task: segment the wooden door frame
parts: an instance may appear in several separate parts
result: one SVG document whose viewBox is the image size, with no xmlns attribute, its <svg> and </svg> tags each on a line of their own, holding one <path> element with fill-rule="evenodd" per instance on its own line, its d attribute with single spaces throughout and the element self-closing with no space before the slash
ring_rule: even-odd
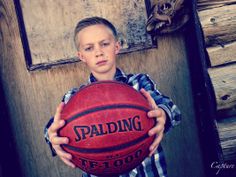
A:
<svg viewBox="0 0 236 177">
<path fill-rule="evenodd" d="M 191 34 L 185 36 L 186 45 L 188 53 L 188 60 L 194 100 L 194 104 L 196 117 L 199 129 L 199 134 L 203 155 L 205 171 L 207 176 L 216 176 L 216 171 L 210 167 L 213 162 L 222 162 L 222 154 L 219 142 L 219 136 L 216 127 L 215 119 L 216 115 L 216 102 L 214 90 L 209 75 L 207 71 L 209 64 L 209 60 L 207 52 L 205 47 L 205 43 L 204 36 L 201 25 L 198 15 L 197 10 L 197 0 L 192 0 L 190 12 L 191 19 L 190 20 L 190 27 L 186 33 L 187 34 Z"/>
</svg>

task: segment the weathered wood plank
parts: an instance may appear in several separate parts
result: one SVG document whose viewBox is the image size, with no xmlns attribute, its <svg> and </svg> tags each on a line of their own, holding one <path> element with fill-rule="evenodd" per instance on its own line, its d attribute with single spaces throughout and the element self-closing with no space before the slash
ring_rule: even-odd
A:
<svg viewBox="0 0 236 177">
<path fill-rule="evenodd" d="M 214 89 L 216 97 L 217 105 L 217 109 L 219 110 L 224 109 L 228 109 L 236 106 L 236 64 L 232 64 L 227 66 L 214 68 L 209 68 L 208 70 Z"/>
<path fill-rule="evenodd" d="M 210 61 L 212 67 L 215 66 L 229 63 L 234 62 L 236 61 L 236 42 L 234 42 L 229 44 L 224 46 L 225 47 L 219 46 L 211 47 L 207 48 L 207 50 L 209 55 Z"/>
<path fill-rule="evenodd" d="M 236 117 L 230 117 L 232 118 L 227 118 L 217 121 L 217 125 L 220 139 L 220 142 L 222 149 L 224 160 L 228 161 L 236 159 Z"/>
<path fill-rule="evenodd" d="M 198 0 L 197 5 L 198 11 L 209 9 L 215 8 L 217 7 L 221 7 L 225 5 L 229 5 L 235 3 L 236 3 L 236 0 Z"/>
<path fill-rule="evenodd" d="M 217 118 L 218 119 L 223 119 L 223 118 L 236 116 L 236 106 L 234 107 L 233 107 L 230 109 L 218 110 L 217 112 L 217 116 L 216 114 Z"/>
<path fill-rule="evenodd" d="M 205 38 L 206 45 L 207 47 L 211 46 L 215 46 L 219 45 L 223 46 L 226 44 L 236 40 L 236 4 L 234 5 L 229 5 L 221 7 L 211 9 L 202 11 L 199 12 L 199 15 L 201 23 Z"/>
</svg>

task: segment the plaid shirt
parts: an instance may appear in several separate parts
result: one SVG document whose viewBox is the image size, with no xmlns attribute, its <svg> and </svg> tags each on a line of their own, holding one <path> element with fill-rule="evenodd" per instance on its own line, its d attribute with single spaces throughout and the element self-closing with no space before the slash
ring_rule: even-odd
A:
<svg viewBox="0 0 236 177">
<path fill-rule="evenodd" d="M 165 111 L 167 116 L 167 120 L 165 126 L 165 133 L 172 127 L 176 125 L 180 122 L 181 116 L 180 112 L 176 105 L 172 101 L 171 99 L 165 96 L 158 91 L 154 82 L 150 78 L 147 74 L 131 74 L 127 75 L 117 68 L 114 78 L 114 80 L 122 82 L 127 84 L 133 87 L 134 89 L 139 90 L 143 88 L 150 93 L 152 97 L 155 101 L 159 108 L 161 108 Z M 120 175 L 119 177 L 167 177 L 166 163 L 165 160 L 164 153 L 162 149 L 161 145 L 159 145 L 156 152 L 151 157 L 147 157 L 141 164 L 131 171 L 125 174 Z M 79 88 L 73 88 L 65 94 L 62 101 L 66 104 L 75 93 L 79 91 L 79 89 L 85 85 L 83 85 Z M 44 132 L 45 140 L 49 145 L 52 151 L 53 156 L 57 155 L 56 154 L 53 149 L 48 137 L 48 129 L 53 121 L 52 117 L 45 128 Z M 96 82 L 97 80 L 91 73 L 88 83 Z M 93 175 L 88 174 L 83 172 L 83 177 L 96 177 Z"/>
</svg>

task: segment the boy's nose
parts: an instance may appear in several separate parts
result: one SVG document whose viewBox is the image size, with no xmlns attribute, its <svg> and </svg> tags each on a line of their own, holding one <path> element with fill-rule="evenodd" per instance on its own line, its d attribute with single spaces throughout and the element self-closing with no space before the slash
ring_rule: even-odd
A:
<svg viewBox="0 0 236 177">
<path fill-rule="evenodd" d="M 96 57 L 103 56 L 103 52 L 101 48 L 99 47 L 97 47 L 95 53 Z"/>
</svg>

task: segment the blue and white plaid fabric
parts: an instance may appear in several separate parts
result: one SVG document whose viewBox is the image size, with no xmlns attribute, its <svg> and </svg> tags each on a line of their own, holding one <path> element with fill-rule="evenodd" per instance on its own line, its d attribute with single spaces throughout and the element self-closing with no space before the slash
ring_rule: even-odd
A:
<svg viewBox="0 0 236 177">
<path fill-rule="evenodd" d="M 114 80 L 122 82 L 127 84 L 133 87 L 134 89 L 139 90 L 143 88 L 151 94 L 157 105 L 165 111 L 167 115 L 167 120 L 165 126 L 165 133 L 172 127 L 180 123 L 181 117 L 180 111 L 170 98 L 166 97 L 157 90 L 156 85 L 150 78 L 147 74 L 141 74 L 143 73 L 136 74 L 132 74 L 126 75 L 124 72 L 117 68 L 116 73 L 114 77 Z M 166 163 L 163 150 L 160 144 L 158 148 L 153 157 L 148 157 L 138 166 L 136 168 L 125 174 L 119 175 L 119 177 L 167 177 Z M 48 133 L 47 131 L 53 121 L 53 118 L 51 118 L 46 126 L 44 130 L 44 134 L 46 142 L 48 143 L 51 149 L 53 156 L 57 155 L 56 154 L 52 147 L 48 137 Z M 69 101 L 72 96 L 73 96 L 83 85 L 79 88 L 73 88 L 65 94 L 62 100 L 65 104 Z M 95 77 L 91 74 L 88 81 L 88 84 L 97 81 Z M 83 177 L 96 177 L 93 175 L 88 174 L 83 172 Z"/>
</svg>

